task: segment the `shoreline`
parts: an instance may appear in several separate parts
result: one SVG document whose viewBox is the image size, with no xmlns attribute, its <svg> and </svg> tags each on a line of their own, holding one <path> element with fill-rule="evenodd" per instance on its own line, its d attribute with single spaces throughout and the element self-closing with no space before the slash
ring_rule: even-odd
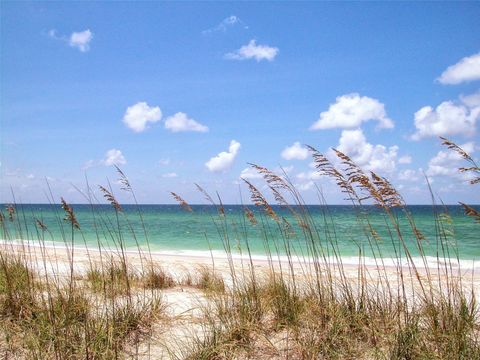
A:
<svg viewBox="0 0 480 360">
<path fill-rule="evenodd" d="M 342 265 L 347 267 L 363 265 L 367 267 L 376 267 L 380 265 L 390 269 L 407 268 L 410 264 L 404 256 L 400 265 L 397 258 L 389 257 L 374 258 L 367 256 L 340 256 L 341 263 L 335 256 L 326 257 L 326 261 L 321 262 L 334 266 Z M 215 260 L 228 261 L 228 255 L 222 250 L 193 250 L 189 249 L 173 250 L 149 250 L 141 247 L 140 252 L 145 256 L 158 258 L 162 257 L 175 258 L 190 258 L 200 260 Z M 424 256 L 429 270 L 436 270 L 440 267 L 450 266 L 454 269 L 475 272 L 480 269 L 480 261 L 468 259 L 446 258 L 430 256 Z M 64 250 L 71 249 L 62 242 L 58 242 L 34 240 L 8 240 L 0 239 L 0 247 L 8 246 L 19 247 L 26 246 L 34 248 L 40 248 Z M 106 247 L 103 245 L 100 251 L 98 247 L 87 247 L 83 244 L 74 246 L 75 251 L 115 253 L 120 250 L 113 247 Z M 294 264 L 304 264 L 313 263 L 313 258 L 309 257 L 301 257 L 293 254 L 291 259 Z M 267 255 L 253 254 L 251 256 L 253 263 L 267 264 L 269 260 Z M 232 260 L 240 262 L 250 260 L 248 254 L 236 252 L 231 253 Z M 288 263 L 290 259 L 285 255 L 280 255 L 272 254 L 272 262 Z M 422 258 L 418 256 L 413 256 L 414 265 L 420 269 L 425 269 L 425 264 Z M 128 247 L 123 251 L 127 254 L 135 256 L 139 256 L 139 249 L 132 247 Z"/>
</svg>

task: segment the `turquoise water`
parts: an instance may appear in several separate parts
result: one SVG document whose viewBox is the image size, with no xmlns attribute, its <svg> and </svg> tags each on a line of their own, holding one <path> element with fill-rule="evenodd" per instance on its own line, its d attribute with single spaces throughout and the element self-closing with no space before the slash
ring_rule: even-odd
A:
<svg viewBox="0 0 480 360">
<path fill-rule="evenodd" d="M 254 226 L 245 218 L 242 205 L 225 205 L 225 216 L 219 216 L 214 206 L 193 205 L 193 212 L 186 212 L 178 205 L 124 205 L 117 222 L 115 211 L 108 205 L 72 205 L 81 228 L 75 231 L 75 242 L 96 248 L 99 241 L 106 246 L 113 246 L 118 243 L 120 227 L 121 237 L 128 247 L 135 247 L 137 242 L 146 249 L 146 232 L 152 251 L 208 251 L 209 245 L 214 250 L 222 251 L 225 238 L 221 235 L 228 233 L 231 246 L 234 250 L 244 249 L 247 240 L 253 254 L 260 255 L 265 254 L 265 238 L 273 250 L 275 240 L 282 240 L 282 233 L 274 220 L 264 215 L 258 208 L 250 207 L 257 217 L 258 224 Z M 360 211 L 350 206 L 306 206 L 307 210 L 315 224 L 316 244 L 331 252 L 331 247 L 326 239 L 337 242 L 341 256 L 358 256 L 360 249 L 365 256 L 371 256 L 365 221 L 360 221 L 358 217 L 368 213 L 368 218 L 377 235 L 375 240 L 369 236 L 379 246 L 382 257 L 392 257 L 400 243 L 392 227 L 382 211 L 372 206 L 366 206 Z M 417 228 L 426 237 L 423 241 L 426 255 L 434 257 L 442 244 L 436 239 L 442 238 L 443 244 L 449 244 L 450 257 L 454 257 L 456 248 L 461 259 L 480 259 L 480 225 L 475 223 L 472 218 L 465 216 L 460 206 L 433 207 L 429 206 L 412 206 L 407 209 L 412 214 Z M 14 222 L 6 221 L 2 236 L 2 240 L 25 239 L 38 239 L 44 237 L 45 241 L 62 242 L 71 237 L 71 230 L 68 223 L 63 220 L 65 214 L 59 205 L 22 204 L 17 206 L 16 218 Z M 299 253 L 307 251 L 301 229 L 289 210 L 278 207 L 273 207 L 280 218 L 284 218 L 293 226 L 287 242 Z M 403 211 L 394 211 L 401 225 L 401 231 L 412 253 L 418 256 L 413 233 Z M 448 213 L 448 217 L 442 215 L 440 225 L 445 229 L 441 232 L 435 221 L 434 210 L 438 213 Z M 37 217 L 45 224 L 48 230 L 42 233 L 35 224 Z M 279 251 L 283 255 L 285 251 L 282 246 Z M 447 235 L 438 237 L 439 232 Z"/>
</svg>

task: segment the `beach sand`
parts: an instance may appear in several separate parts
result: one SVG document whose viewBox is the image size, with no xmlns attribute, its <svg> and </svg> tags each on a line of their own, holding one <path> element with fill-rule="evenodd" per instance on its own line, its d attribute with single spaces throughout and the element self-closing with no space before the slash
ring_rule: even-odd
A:
<svg viewBox="0 0 480 360">
<path fill-rule="evenodd" d="M 194 338 L 202 333 L 203 309 L 208 308 L 209 298 L 202 289 L 189 285 L 185 279 L 197 275 L 203 269 L 214 270 L 216 274 L 223 278 L 227 287 L 232 287 L 231 264 L 238 276 L 247 275 L 250 261 L 247 257 L 237 257 L 230 262 L 225 254 L 202 254 L 188 253 L 178 254 L 157 252 L 140 254 L 135 249 L 124 252 L 130 269 L 138 272 L 151 262 L 165 270 L 174 278 L 176 285 L 167 289 L 158 290 L 161 294 L 165 308 L 163 317 L 154 325 L 152 335 L 130 351 L 142 358 L 160 359 L 169 358 L 169 351 L 175 351 L 181 358 L 181 353 Z M 37 246 L 38 244 L 23 242 L 25 243 L 2 243 L 0 247 L 2 251 L 24 256 L 39 278 L 44 277 L 46 273 L 59 279 L 68 278 L 70 274 L 70 262 L 72 250 L 60 245 Z M 355 286 L 359 281 L 360 276 L 365 277 L 371 289 L 381 289 L 385 278 L 388 278 L 389 286 L 393 289 L 398 289 L 400 278 L 398 269 L 402 269 L 405 283 L 414 285 L 406 288 L 412 298 L 412 292 L 419 290 L 414 272 L 406 266 L 384 265 L 379 261 L 378 266 L 370 264 L 361 267 L 356 264 L 343 264 L 344 278 Z M 112 250 L 101 250 L 75 246 L 73 250 L 73 259 L 75 278 L 82 282 L 90 268 L 111 257 L 120 257 L 120 252 Z M 468 282 L 466 287 L 473 290 L 477 297 L 480 295 L 480 276 L 471 268 L 462 269 L 457 266 L 452 269 L 454 276 L 461 275 L 464 282 Z M 293 264 L 296 280 L 308 282 L 309 275 L 313 270 L 313 264 L 300 259 L 294 259 Z M 418 275 L 426 281 L 428 272 L 433 279 L 444 278 L 445 263 L 430 268 L 418 267 Z M 266 278 L 271 270 L 267 259 L 253 258 L 252 263 L 256 273 Z M 272 264 L 275 272 L 287 272 L 288 262 L 284 259 L 278 261 L 274 260 Z M 340 280 L 342 276 L 337 265 L 329 264 L 333 277 Z M 282 339 L 278 339 L 277 353 L 281 353 Z M 139 291 L 137 296 L 149 296 Z"/>
</svg>

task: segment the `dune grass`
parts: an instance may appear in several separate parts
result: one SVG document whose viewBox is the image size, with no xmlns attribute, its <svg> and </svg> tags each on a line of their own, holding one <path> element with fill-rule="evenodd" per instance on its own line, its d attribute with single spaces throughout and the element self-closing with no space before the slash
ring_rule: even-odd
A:
<svg viewBox="0 0 480 360">
<path fill-rule="evenodd" d="M 0 341 L 2 352 L 8 358 L 9 354 L 20 358 L 45 359 L 49 358 L 64 359 L 86 358 L 93 359 L 112 359 L 117 358 L 125 346 L 139 340 L 141 336 L 163 312 L 162 299 L 157 295 L 142 298 L 134 297 L 127 301 L 112 294 L 108 293 L 108 301 L 104 296 L 105 292 L 100 289 L 101 295 L 89 292 L 89 288 L 82 285 L 80 280 L 75 280 L 75 284 L 47 282 L 34 275 L 27 261 L 2 251 L 0 257 L 0 310 L 1 318 L 0 327 L 3 337 Z M 100 284 L 98 278 L 94 279 Z"/>
<path fill-rule="evenodd" d="M 6 242 L 0 253 L 0 352 L 2 358 L 48 359 L 102 359 L 139 358 L 138 346 L 154 341 L 153 328 L 163 322 L 176 320 L 165 316 L 164 290 L 189 287 L 203 292 L 205 301 L 198 306 L 202 318 L 191 326 L 200 325 L 201 330 L 187 339 L 161 344 L 173 359 L 265 359 L 280 358 L 305 359 L 480 359 L 480 327 L 477 302 L 469 280 L 460 271 L 456 246 L 448 227 L 451 220 L 446 212 L 435 213 L 437 268 L 428 268 L 424 245 L 425 237 L 418 229 L 400 193 L 384 178 L 374 173 L 365 173 L 346 155 L 334 149 L 341 166 L 336 166 L 314 148 L 309 146 L 318 173 L 335 181 L 352 205 L 376 265 L 373 269 L 361 262 L 365 249 L 359 248 L 359 265 L 353 270 L 343 265 L 338 237 L 349 235 L 338 232 L 320 191 L 319 196 L 323 211 L 320 219 L 312 216 L 298 191 L 285 174 L 277 174 L 259 165 L 251 165 L 264 179 L 266 187 L 276 202 L 290 212 L 293 223 L 279 215 L 254 183 L 244 180 L 256 210 L 246 206 L 241 220 L 226 213 L 220 199 L 216 202 L 201 186 L 197 187 L 218 212 L 212 217 L 226 254 L 228 273 L 219 271 L 214 265 L 198 267 L 181 278 L 176 277 L 152 260 L 147 229 L 143 225 L 143 234 L 135 233 L 126 214 L 109 187 L 99 187 L 103 197 L 112 205 L 113 216 L 98 213 L 94 205 L 98 201 L 90 187 L 85 199 L 91 206 L 98 242 L 97 255 L 89 255 L 89 267 L 82 273 L 76 266 L 76 248 L 83 243 L 82 228 L 71 206 L 62 198 L 57 220 L 63 229 L 63 241 L 68 253 L 68 269 L 61 270 L 47 255 L 45 242 L 49 237 L 48 225 L 35 216 L 36 234 L 29 233 L 21 205 L 8 205 L 0 215 L 2 237 Z M 267 259 L 261 272 L 255 267 L 247 234 L 251 227 L 260 234 Z M 390 237 L 382 239 L 369 218 L 365 204 L 373 204 L 383 211 Z M 473 173 L 472 186 L 480 183 L 478 166 L 472 158 L 454 143 L 443 138 L 444 145 L 461 155 L 470 165 L 459 171 Z M 379 241 L 392 243 L 398 266 L 387 272 Z M 125 245 L 126 237 L 136 240 L 139 266 L 133 265 Z M 117 168 L 123 188 L 136 199 L 127 177 Z M 467 216 L 478 222 L 478 211 L 468 204 L 462 204 Z M 192 208 L 178 193 L 171 193 L 186 211 L 193 212 Z M 402 212 L 410 227 L 407 233 L 400 225 L 397 211 Z M 40 245 L 40 255 L 30 247 L 29 239 L 35 239 Z M 8 240 L 21 239 L 19 247 L 8 247 Z M 103 239 L 114 243 L 114 249 L 105 250 Z M 242 260 L 234 260 L 233 253 L 242 251 Z M 413 259 L 413 250 L 421 256 L 420 264 Z M 149 351 L 148 358 L 155 359 L 157 354 Z M 140 246 L 140 236 L 147 246 Z"/>
</svg>

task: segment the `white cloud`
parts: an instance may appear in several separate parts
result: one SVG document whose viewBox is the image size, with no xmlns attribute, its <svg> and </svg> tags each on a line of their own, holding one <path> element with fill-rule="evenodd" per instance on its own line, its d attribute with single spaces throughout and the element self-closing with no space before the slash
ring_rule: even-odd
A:
<svg viewBox="0 0 480 360">
<path fill-rule="evenodd" d="M 74 32 L 69 36 L 59 35 L 56 29 L 50 29 L 47 34 L 50 38 L 61 41 L 67 44 L 72 47 L 76 48 L 82 52 L 87 52 L 90 48 L 90 43 L 93 38 L 93 33 L 88 29 L 84 31 L 78 32 Z"/>
<path fill-rule="evenodd" d="M 299 160 L 303 160 L 307 158 L 309 154 L 307 148 L 300 146 L 302 145 L 298 142 L 293 142 L 295 143 L 291 146 L 284 149 L 281 154 L 282 158 L 289 160 L 295 159 Z"/>
<path fill-rule="evenodd" d="M 162 113 L 159 107 L 151 107 L 145 102 L 139 102 L 129 107 L 128 107 L 123 118 L 123 122 L 131 129 L 135 132 L 141 132 L 145 130 L 148 122 L 154 123 L 160 121 Z"/>
<path fill-rule="evenodd" d="M 438 190 L 439 192 L 444 193 L 449 193 L 449 194 L 453 192 L 459 192 L 461 191 L 461 187 L 460 189 L 457 184 L 453 184 L 451 183 L 445 186 L 441 186 Z"/>
<path fill-rule="evenodd" d="M 31 180 L 35 178 L 36 177 L 32 174 L 29 174 L 25 177 L 30 180 Z"/>
<path fill-rule="evenodd" d="M 398 177 L 399 180 L 406 181 L 415 182 L 419 180 L 419 176 L 416 170 L 408 169 L 399 172 Z"/>
<path fill-rule="evenodd" d="M 456 178 L 467 180 L 471 178 L 471 174 L 467 173 L 460 173 L 458 169 L 464 161 L 462 157 L 456 152 L 448 150 L 441 150 L 429 161 L 428 168 L 426 174 L 431 177 L 440 176 L 447 176 L 458 177 Z M 469 142 L 459 146 L 468 153 L 471 154 L 475 151 L 475 146 L 473 142 Z"/>
<path fill-rule="evenodd" d="M 478 91 L 474 93 L 469 95 L 460 95 L 460 99 L 462 103 L 471 108 L 476 108 L 474 107 L 480 106 L 480 90 L 476 90 Z"/>
<path fill-rule="evenodd" d="M 297 184 L 295 184 L 295 188 L 301 191 L 307 191 L 313 188 L 315 184 L 313 181 L 308 181 L 308 182 Z"/>
<path fill-rule="evenodd" d="M 90 48 L 90 43 L 93 38 L 93 34 L 88 28 L 87 30 L 80 32 L 74 32 L 70 35 L 68 43 L 72 47 L 78 48 L 81 52 L 87 52 Z"/>
<path fill-rule="evenodd" d="M 209 29 L 202 31 L 202 34 L 205 35 L 211 34 L 217 32 L 221 32 L 225 33 L 229 27 L 232 27 L 236 25 L 242 25 L 244 29 L 248 29 L 248 27 L 238 16 L 232 15 L 224 19 L 216 26 L 210 29 Z"/>
<path fill-rule="evenodd" d="M 51 38 L 59 40 L 62 38 L 57 35 L 57 31 L 56 29 L 52 29 L 48 31 L 48 36 Z"/>
<path fill-rule="evenodd" d="M 364 96 L 360 96 L 357 92 L 336 97 L 336 102 L 330 105 L 328 110 L 321 113 L 319 119 L 311 126 L 310 130 L 317 130 L 335 128 L 357 128 L 363 123 L 371 120 L 378 121 L 378 128 L 393 128 L 394 124 L 392 120 L 388 118 L 385 109 L 384 104 L 375 99 Z"/>
<path fill-rule="evenodd" d="M 443 102 L 434 109 L 430 106 L 426 106 L 417 111 L 414 115 L 414 122 L 417 130 L 412 136 L 412 140 L 419 140 L 426 137 L 460 135 L 471 136 L 475 134 L 477 121 L 480 117 L 480 102 L 477 98 L 478 94 L 472 94 L 472 95 L 460 97 L 463 103 L 448 101 Z"/>
<path fill-rule="evenodd" d="M 308 172 L 301 172 L 296 175 L 296 178 L 303 181 L 308 180 L 320 180 L 322 176 L 318 171 L 310 171 Z"/>
<path fill-rule="evenodd" d="M 235 60 L 239 60 L 254 59 L 258 62 L 262 60 L 273 61 L 276 56 L 278 55 L 279 49 L 275 47 L 271 47 L 267 45 L 257 45 L 256 40 L 252 39 L 248 44 L 243 46 L 237 50 L 233 52 L 227 53 L 225 56 L 226 59 Z"/>
<path fill-rule="evenodd" d="M 121 151 L 116 149 L 111 149 L 106 152 L 105 157 L 102 161 L 103 164 L 107 166 L 116 165 L 122 165 L 126 164 L 126 160 Z"/>
<path fill-rule="evenodd" d="M 362 130 L 359 129 L 355 130 L 343 130 L 339 142 L 337 149 L 342 152 L 351 157 L 356 164 L 365 170 L 369 170 L 377 172 L 391 172 L 395 169 L 398 150 L 398 146 L 392 146 L 388 148 L 383 145 L 373 145 L 367 142 Z"/>
<path fill-rule="evenodd" d="M 443 84 L 458 84 L 463 82 L 467 82 L 476 80 L 480 80 L 480 53 L 479 53 L 466 57 L 465 57 L 457 63 L 448 67 L 441 75 L 437 80 Z"/>
<path fill-rule="evenodd" d="M 242 170 L 239 177 L 241 178 L 248 179 L 258 179 L 262 178 L 262 176 L 259 172 L 254 169 L 250 167 L 249 167 Z"/>
<path fill-rule="evenodd" d="M 172 116 L 168 117 L 165 122 L 165 128 L 173 132 L 183 132 L 187 131 L 202 132 L 208 132 L 208 127 L 199 123 L 191 118 L 188 118 L 187 114 L 182 112 L 178 112 Z"/>
<path fill-rule="evenodd" d="M 163 158 L 165 159 L 160 159 L 159 162 L 160 165 L 165 166 L 169 165 L 171 160 L 169 159 L 171 158 Z"/>
<path fill-rule="evenodd" d="M 232 140 L 229 145 L 229 149 L 226 153 L 225 151 L 218 154 L 217 156 L 213 157 L 208 161 L 205 164 L 208 169 L 213 172 L 219 172 L 228 170 L 232 165 L 239 150 L 241 145 L 238 141 Z"/>
<path fill-rule="evenodd" d="M 401 164 L 410 164 L 412 161 L 412 157 L 410 155 L 406 155 L 404 156 L 403 156 L 398 159 L 398 163 Z"/>
<path fill-rule="evenodd" d="M 179 176 L 174 172 L 169 172 L 171 173 L 166 173 L 161 176 L 164 178 L 174 178 Z"/>
</svg>

